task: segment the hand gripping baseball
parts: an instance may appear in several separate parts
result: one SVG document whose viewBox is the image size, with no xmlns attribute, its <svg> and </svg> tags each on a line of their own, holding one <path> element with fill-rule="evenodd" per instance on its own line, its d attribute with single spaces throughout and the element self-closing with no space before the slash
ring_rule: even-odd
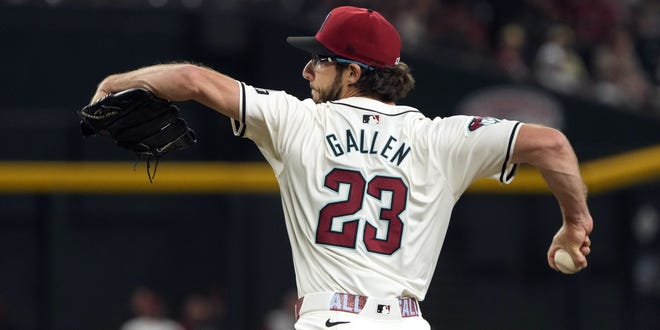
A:
<svg viewBox="0 0 660 330">
<path fill-rule="evenodd" d="M 591 231 L 590 220 L 588 223 L 570 224 L 564 224 L 559 230 L 555 236 L 547 254 L 549 265 L 554 269 L 566 274 L 573 274 L 587 267 L 587 257 L 591 251 L 591 242 L 589 236 Z"/>
</svg>

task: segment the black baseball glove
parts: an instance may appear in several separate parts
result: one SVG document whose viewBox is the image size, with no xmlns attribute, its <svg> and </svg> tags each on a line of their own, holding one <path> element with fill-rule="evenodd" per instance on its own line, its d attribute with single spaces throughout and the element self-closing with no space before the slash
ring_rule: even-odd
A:
<svg viewBox="0 0 660 330">
<path fill-rule="evenodd" d="M 118 146 L 135 152 L 139 156 L 150 157 L 159 157 L 171 152 L 189 147 L 196 142 L 195 133 L 180 116 L 178 108 L 169 101 L 157 97 L 147 90 L 137 88 L 111 94 L 96 102 L 86 106 L 79 111 L 81 129 L 84 136 L 96 135 L 103 136 L 108 136 L 114 140 Z"/>
</svg>

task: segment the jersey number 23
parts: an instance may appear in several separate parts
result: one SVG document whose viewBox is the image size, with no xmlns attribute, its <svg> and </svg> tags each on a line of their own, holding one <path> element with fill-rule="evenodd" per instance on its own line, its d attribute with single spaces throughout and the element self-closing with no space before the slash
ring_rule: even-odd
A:
<svg viewBox="0 0 660 330">
<path fill-rule="evenodd" d="M 376 227 L 369 223 L 365 223 L 363 239 L 366 249 L 370 252 L 391 255 L 400 248 L 404 224 L 400 216 L 406 207 L 408 189 L 401 178 L 382 176 L 376 176 L 367 182 L 362 174 L 358 171 L 343 169 L 335 169 L 326 175 L 324 186 L 338 193 L 340 184 L 345 184 L 349 186 L 348 199 L 330 203 L 321 208 L 316 235 L 316 243 L 352 248 L 356 246 L 359 223 L 358 219 L 344 222 L 341 231 L 332 231 L 333 218 L 353 215 L 362 209 L 363 202 L 366 198 L 365 194 L 378 200 L 382 200 L 384 191 L 391 192 L 391 202 L 389 206 L 381 208 L 379 220 L 388 221 L 387 232 L 384 239 L 378 238 Z"/>
</svg>

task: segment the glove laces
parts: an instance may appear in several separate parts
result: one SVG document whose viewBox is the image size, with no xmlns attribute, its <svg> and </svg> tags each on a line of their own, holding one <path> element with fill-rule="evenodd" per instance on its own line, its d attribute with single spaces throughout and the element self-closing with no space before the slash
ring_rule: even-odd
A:
<svg viewBox="0 0 660 330">
<path fill-rule="evenodd" d="M 147 155 L 149 156 L 146 156 L 146 172 L 149 180 L 152 185 L 155 178 L 158 166 L 160 157 L 155 156 L 151 155 Z M 133 171 L 136 171 L 136 167 L 138 163 L 140 160 L 140 158 L 137 158 L 133 165 Z M 154 161 L 153 173 L 151 170 L 151 163 L 153 159 Z"/>
</svg>

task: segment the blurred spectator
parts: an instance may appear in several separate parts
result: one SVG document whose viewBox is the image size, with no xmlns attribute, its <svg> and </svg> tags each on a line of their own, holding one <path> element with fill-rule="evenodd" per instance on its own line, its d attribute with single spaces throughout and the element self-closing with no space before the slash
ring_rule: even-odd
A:
<svg viewBox="0 0 660 330">
<path fill-rule="evenodd" d="M 195 293 L 190 295 L 184 300 L 182 308 L 182 318 L 181 322 L 183 326 L 184 330 L 221 330 L 225 328 L 223 324 L 225 314 L 225 305 L 224 300 L 221 296 L 212 294 L 208 295 Z"/>
<path fill-rule="evenodd" d="M 488 15 L 488 3 L 477 1 L 476 5 L 466 0 L 454 0 L 452 1 L 444 1 L 435 13 L 433 13 L 433 19 L 429 21 L 428 31 L 427 32 L 431 41 L 443 48 L 450 48 L 485 55 L 488 49 L 488 35 L 487 30 L 490 17 Z"/>
<path fill-rule="evenodd" d="M 499 67 L 515 81 L 523 82 L 533 77 L 545 88 L 564 93 L 586 93 L 615 106 L 633 108 L 654 107 L 660 116 L 660 0 L 513 0 L 505 1 L 483 0 L 420 0 L 398 1 L 356 0 L 262 0 L 240 1 L 170 0 L 63 0 L 53 1 L 7 0 L 1 3 L 16 5 L 37 5 L 56 4 L 61 7 L 86 5 L 92 7 L 155 8 L 164 6 L 174 8 L 220 8 L 224 10 L 239 10 L 246 9 L 256 12 L 263 10 L 269 15 L 275 15 L 300 22 L 319 22 L 330 8 L 342 5 L 351 5 L 376 9 L 391 19 L 399 30 L 405 50 L 429 55 L 468 69 Z M 636 60 L 614 58 L 632 46 L 636 52 Z M 627 37 L 615 36 L 621 32 L 616 30 L 621 25 L 629 28 Z M 598 79 L 594 86 L 588 79 L 593 76 Z M 615 69 L 607 68 L 608 63 L 614 63 Z"/>
<path fill-rule="evenodd" d="M 427 29 L 429 21 L 437 7 L 437 2 L 433 0 L 420 0 L 414 1 L 406 2 L 403 8 L 400 9 L 394 23 L 401 36 L 404 47 L 410 51 L 414 51 L 424 44 L 428 40 Z"/>
<path fill-rule="evenodd" d="M 127 321 L 122 325 L 121 330 L 183 330 L 183 328 L 176 322 L 166 317 L 165 306 L 164 302 L 160 296 L 154 291 L 148 288 L 143 287 L 139 287 L 132 293 L 130 301 L 132 310 L 135 317 Z"/>
<path fill-rule="evenodd" d="M 594 88 L 594 94 L 598 100 L 616 106 L 631 108 L 639 108 L 648 104 L 650 100 L 652 89 L 649 78 L 642 69 L 641 64 L 628 31 L 620 27 L 613 30 L 607 42 L 598 46 L 594 53 L 593 62 L 594 74 L 596 81 Z"/>
<path fill-rule="evenodd" d="M 637 36 L 637 45 L 640 51 L 640 55 L 643 66 L 646 72 L 650 73 L 654 83 L 660 86 L 660 1 L 656 0 L 646 0 L 641 3 L 639 7 L 635 10 L 637 19 L 634 19 L 635 28 Z"/>
<path fill-rule="evenodd" d="M 656 0 L 644 0 L 632 11 L 635 13 L 633 21 L 636 35 L 636 49 L 638 49 L 641 62 L 644 72 L 648 73 L 651 83 L 655 86 L 649 101 L 652 108 L 655 108 L 655 113 L 660 116 L 660 1 Z"/>
<path fill-rule="evenodd" d="M 516 81 L 522 81 L 529 77 L 529 68 L 525 59 L 526 33 L 522 26 L 512 23 L 505 26 L 500 30 L 498 42 L 495 51 L 495 57 L 497 65 L 502 70 L 511 78 Z"/>
<path fill-rule="evenodd" d="M 298 298 L 295 290 L 291 289 L 285 293 L 282 299 L 281 304 L 279 307 L 267 313 L 263 327 L 264 330 L 292 330 L 296 321 L 295 316 L 294 306 Z"/>
<path fill-rule="evenodd" d="M 546 40 L 540 47 L 536 55 L 534 65 L 534 74 L 539 84 L 545 87 L 555 91 L 567 94 L 574 94 L 582 91 L 586 86 L 589 77 L 583 60 L 573 47 L 574 43 L 574 35 L 572 30 L 567 25 L 555 25 L 548 30 Z"/>
<path fill-rule="evenodd" d="M 545 17 L 545 21 L 550 22 L 557 22 L 563 20 L 565 17 L 567 9 L 566 6 L 566 1 L 556 0 L 525 0 L 527 6 L 531 9 L 538 12 L 541 15 Z"/>
<path fill-rule="evenodd" d="M 561 23 L 565 24 L 568 10 L 566 1 L 560 0 L 518 0 L 519 5 L 510 8 L 511 13 L 499 13 L 510 18 L 504 22 L 514 21 L 518 22 L 525 31 L 527 44 L 536 52 L 536 48 L 546 40 L 547 36 L 547 31 L 553 26 Z"/>
<path fill-rule="evenodd" d="M 571 0 L 572 5 L 570 6 L 571 24 L 575 30 L 578 47 L 587 52 L 594 47 L 606 40 L 612 28 L 621 23 L 624 17 L 621 6 L 617 0 Z M 588 54 L 583 54 L 583 56 L 588 56 Z"/>
</svg>

